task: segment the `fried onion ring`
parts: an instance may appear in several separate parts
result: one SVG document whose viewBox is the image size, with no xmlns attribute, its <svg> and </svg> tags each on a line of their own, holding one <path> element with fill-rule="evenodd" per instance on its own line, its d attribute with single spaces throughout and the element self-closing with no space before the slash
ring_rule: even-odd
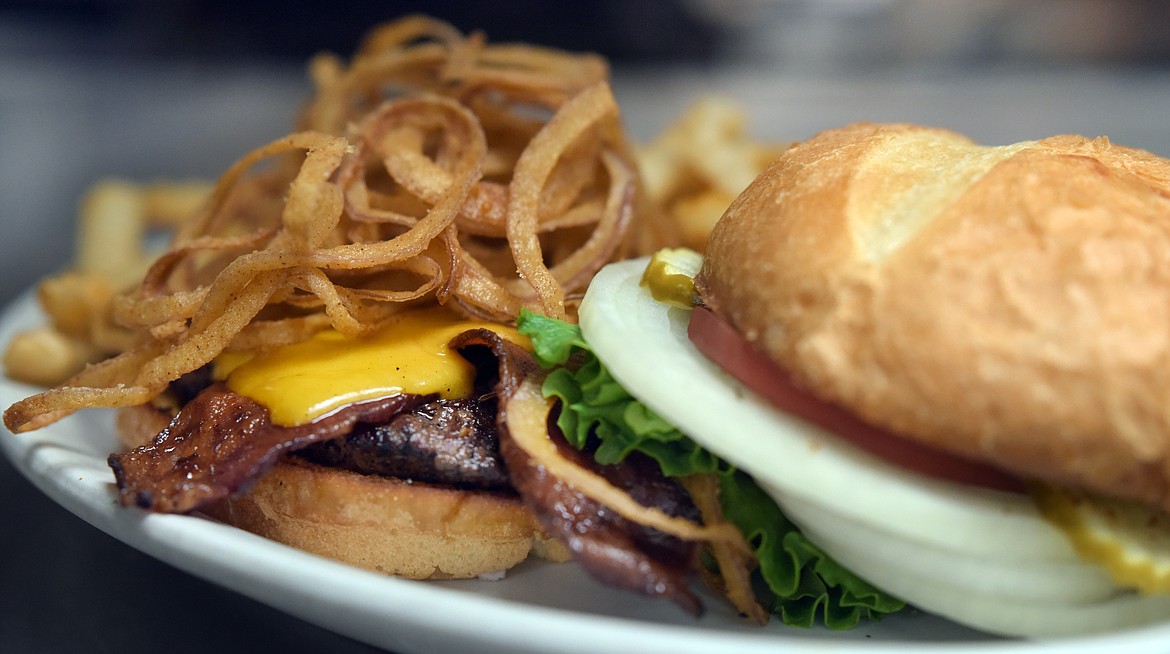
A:
<svg viewBox="0 0 1170 654">
<path fill-rule="evenodd" d="M 253 350 L 296 342 L 329 327 L 354 338 L 376 330 L 392 316 L 417 302 L 444 302 L 473 317 L 511 323 L 522 306 L 568 320 L 592 274 L 609 260 L 670 244 L 644 235 L 670 233 L 644 196 L 602 58 L 523 45 L 493 45 L 481 34 L 464 35 L 446 23 L 414 15 L 372 31 L 350 63 L 332 55 L 319 55 L 309 66 L 316 93 L 303 109 L 295 132 L 247 153 L 223 173 L 202 208 L 179 226 L 171 244 L 134 288 L 109 300 L 109 316 L 127 333 L 121 340 L 128 349 L 75 375 L 61 386 L 12 405 L 3 418 L 13 432 L 40 427 L 79 408 L 128 406 L 150 401 L 178 377 L 209 363 L 226 350 Z"/>
</svg>

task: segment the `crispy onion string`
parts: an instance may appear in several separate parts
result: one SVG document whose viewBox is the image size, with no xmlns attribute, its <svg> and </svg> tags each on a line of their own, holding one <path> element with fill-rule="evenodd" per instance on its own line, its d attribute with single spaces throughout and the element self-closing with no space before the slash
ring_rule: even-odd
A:
<svg viewBox="0 0 1170 654">
<path fill-rule="evenodd" d="M 669 244 L 633 235 L 669 231 L 653 224 L 661 218 L 646 207 L 603 59 L 522 45 L 492 45 L 481 35 L 464 36 L 448 24 L 416 16 L 384 26 L 371 34 L 350 63 L 326 54 L 310 64 L 316 92 L 301 114 L 298 131 L 248 153 L 224 172 L 203 207 L 179 227 L 172 243 L 136 287 L 109 301 L 108 314 L 125 332 L 122 354 L 79 373 L 63 386 L 19 402 L 5 412 L 5 423 L 15 431 L 29 430 L 83 407 L 140 405 L 163 391 L 169 382 L 210 362 L 223 351 L 261 348 L 297 342 L 328 326 L 354 338 L 375 330 L 396 313 L 420 301 L 445 303 L 470 316 L 510 323 L 522 306 L 572 319 L 574 306 L 594 272 L 611 259 Z"/>
<path fill-rule="evenodd" d="M 706 579 L 712 587 L 721 589 L 728 600 L 738 611 L 758 624 L 767 624 L 770 614 L 759 602 L 752 587 L 751 573 L 757 562 L 748 545 L 741 535 L 742 546 L 731 544 L 725 541 L 713 541 L 708 544 L 708 551 L 718 567 L 718 577 Z M 705 523 L 726 523 L 719 497 L 719 480 L 714 474 L 684 476 L 679 481 L 695 503 Z"/>
<path fill-rule="evenodd" d="M 542 250 L 536 231 L 539 206 L 544 188 L 566 148 L 591 127 L 606 118 L 616 116 L 617 107 L 607 85 L 599 84 L 590 87 L 567 102 L 563 108 L 534 138 L 517 163 L 512 183 L 509 189 L 509 201 L 507 213 L 507 236 L 520 275 L 534 288 L 544 314 L 561 320 L 565 317 L 563 305 L 564 291 L 544 263 Z"/>
</svg>

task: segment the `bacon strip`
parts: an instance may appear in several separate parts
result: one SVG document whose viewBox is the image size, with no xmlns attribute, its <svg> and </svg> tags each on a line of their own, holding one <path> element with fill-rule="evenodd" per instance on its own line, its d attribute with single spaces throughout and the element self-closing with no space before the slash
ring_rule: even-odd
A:
<svg viewBox="0 0 1170 654">
<path fill-rule="evenodd" d="M 542 465 L 534 462 L 509 437 L 501 437 L 501 453 L 511 472 L 513 484 L 549 534 L 565 543 L 581 565 L 603 583 L 671 600 L 690 613 L 697 615 L 703 610 L 699 602 L 689 589 L 689 582 L 695 567 L 698 545 L 628 521 L 554 476 Z M 610 483 L 632 495 L 639 503 L 660 508 L 670 515 L 684 517 L 697 522 L 700 516 L 686 493 L 674 482 L 664 478 L 655 462 L 635 454 L 617 466 L 599 466 L 590 457 L 563 442 L 554 424 L 551 429 L 561 455 L 604 476 Z"/>
<path fill-rule="evenodd" d="M 477 345 L 489 348 L 500 362 L 498 431 L 500 435 L 500 452 L 508 469 L 512 484 L 549 534 L 566 544 L 578 562 L 593 576 L 609 585 L 671 600 L 692 614 L 701 614 L 701 604 L 688 588 L 696 564 L 699 546 L 625 519 L 551 474 L 545 466 L 536 462 L 512 440 L 507 428 L 507 403 L 525 377 L 537 368 L 529 353 L 487 330 L 465 333 L 451 345 L 456 348 Z M 553 423 L 548 426 L 560 455 L 601 475 L 641 504 L 656 507 L 670 515 L 700 522 L 700 515 L 686 491 L 674 481 L 665 478 L 657 464 L 649 458 L 634 454 L 618 465 L 600 466 L 588 455 L 567 444 Z"/>
<path fill-rule="evenodd" d="M 236 494 L 272 467 L 283 455 L 317 442 L 345 437 L 358 422 L 381 423 L 431 398 L 427 396 L 402 395 L 354 404 L 311 423 L 294 427 L 281 427 L 271 423 L 268 408 L 221 385 L 213 385 L 196 396 L 152 442 L 128 452 L 112 454 L 107 460 L 115 475 L 121 503 L 159 512 L 184 513 Z"/>
</svg>

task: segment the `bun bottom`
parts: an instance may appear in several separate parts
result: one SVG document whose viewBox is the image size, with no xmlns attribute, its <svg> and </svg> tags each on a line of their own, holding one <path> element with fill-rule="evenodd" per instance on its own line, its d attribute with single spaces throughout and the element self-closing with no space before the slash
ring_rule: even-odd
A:
<svg viewBox="0 0 1170 654">
<path fill-rule="evenodd" d="M 463 490 L 379 476 L 364 475 L 287 457 L 240 496 L 221 501 L 201 510 L 207 516 L 301 550 L 364 569 L 412 579 L 450 579 L 498 575 L 534 554 L 550 560 L 565 561 L 570 557 L 564 546 L 546 536 L 529 510 L 518 497 L 506 494 Z M 148 405 L 119 410 L 116 425 L 125 446 L 132 447 L 148 441 L 170 421 L 168 413 Z"/>
<path fill-rule="evenodd" d="M 262 477 L 243 495 L 217 503 L 203 510 L 206 515 L 259 535 L 314 554 L 373 571 L 415 579 L 469 578 L 504 571 L 527 558 L 541 534 L 532 515 L 517 497 L 491 493 L 464 491 L 390 478 L 363 475 L 288 458 Z"/>
</svg>

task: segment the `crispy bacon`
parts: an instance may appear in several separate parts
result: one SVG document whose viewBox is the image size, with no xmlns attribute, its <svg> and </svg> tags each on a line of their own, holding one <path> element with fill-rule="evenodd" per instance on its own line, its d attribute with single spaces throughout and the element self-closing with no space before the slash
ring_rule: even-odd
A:
<svg viewBox="0 0 1170 654">
<path fill-rule="evenodd" d="M 511 440 L 506 428 L 505 416 L 507 401 L 525 376 L 537 367 L 530 354 L 489 331 L 467 333 L 461 339 L 465 346 L 473 344 L 488 347 L 498 359 L 501 378 L 498 385 L 501 409 L 498 419 L 501 452 L 513 485 L 549 534 L 565 543 L 578 561 L 585 569 L 604 583 L 672 600 L 691 613 L 701 613 L 701 605 L 689 589 L 690 576 L 695 569 L 698 546 L 626 520 L 554 476 L 542 465 L 536 463 Z M 634 454 L 618 465 L 600 466 L 589 456 L 567 444 L 551 423 L 550 431 L 561 455 L 602 475 L 612 484 L 628 493 L 641 504 L 658 507 L 668 514 L 699 521 L 699 512 L 684 489 L 664 476 L 653 460 Z"/>
<path fill-rule="evenodd" d="M 549 473 L 543 465 L 536 464 L 501 430 L 501 453 L 511 472 L 513 484 L 548 532 L 566 544 L 575 557 L 591 574 L 608 584 L 671 600 L 692 614 L 701 614 L 701 605 L 689 589 L 690 576 L 694 571 L 698 545 L 626 520 Z M 674 482 L 664 478 L 658 466 L 648 459 L 634 454 L 617 466 L 600 466 L 585 454 L 563 442 L 554 425 L 550 425 L 561 455 L 601 474 L 612 484 L 628 493 L 641 504 L 658 507 L 668 514 L 698 521 L 698 512 L 685 491 Z"/>
<path fill-rule="evenodd" d="M 151 443 L 127 452 L 112 454 L 107 461 L 114 472 L 122 504 L 138 506 L 152 511 L 178 513 L 195 510 L 209 503 L 234 495 L 271 468 L 283 455 L 317 442 L 344 437 L 359 422 L 382 423 L 430 398 L 425 396 L 402 395 L 351 405 L 311 423 L 294 427 L 281 427 L 271 423 L 268 408 L 217 383 L 199 393 Z"/>
</svg>

